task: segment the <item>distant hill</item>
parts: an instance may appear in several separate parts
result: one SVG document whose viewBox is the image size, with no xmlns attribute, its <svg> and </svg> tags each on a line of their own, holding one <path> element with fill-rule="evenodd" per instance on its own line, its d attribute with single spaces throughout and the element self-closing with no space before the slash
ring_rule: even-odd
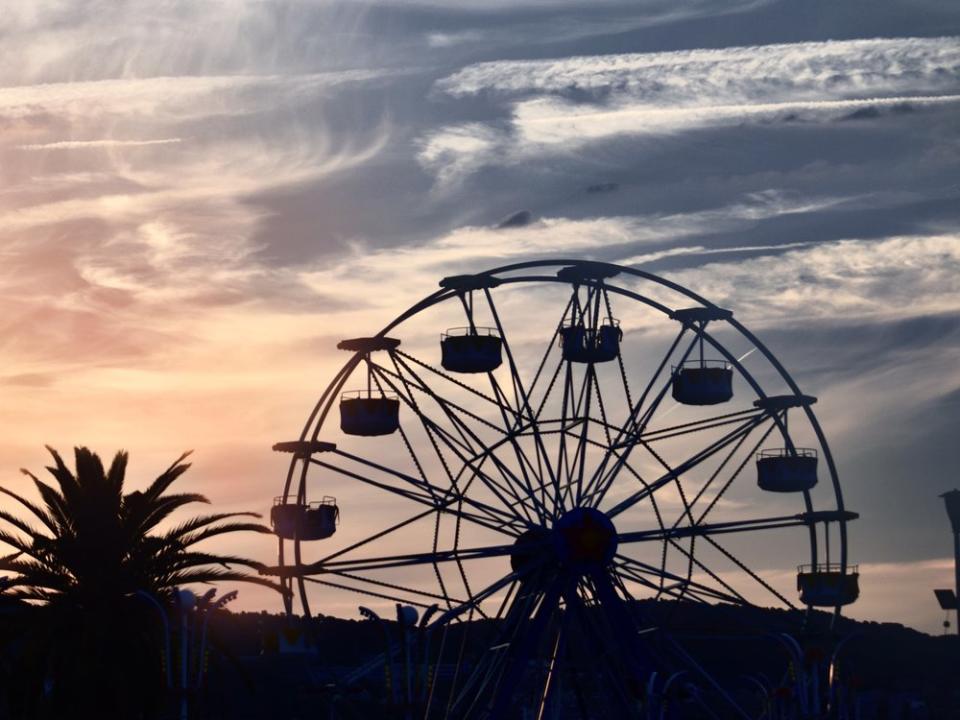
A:
<svg viewBox="0 0 960 720">
<path fill-rule="evenodd" d="M 861 720 L 888 718 L 960 718 L 960 683 L 956 683 L 960 661 L 960 637 L 930 636 L 894 623 L 862 622 L 841 618 L 834 624 L 828 614 L 758 608 L 642 600 L 635 608 L 645 624 L 666 631 L 715 676 L 732 686 L 744 685 L 744 676 L 761 675 L 773 685 L 788 672 L 789 656 L 775 635 L 786 632 L 799 641 L 806 658 L 826 662 L 838 641 L 846 638 L 837 663 L 843 680 L 863 697 Z M 390 717 L 382 659 L 388 640 L 396 641 L 401 633 L 395 621 L 376 622 L 320 616 L 309 623 L 275 614 L 222 612 L 211 621 L 211 632 L 221 650 L 212 663 L 208 697 L 212 717 L 249 718 L 269 716 L 273 718 L 325 717 L 315 710 L 321 704 L 332 717 Z M 464 631 L 468 632 L 467 653 L 482 652 L 497 628 L 493 621 L 480 621 L 451 628 L 451 638 Z M 307 635 L 313 633 L 317 650 L 308 650 Z M 357 678 L 357 669 L 366 666 L 369 672 Z M 649 633 L 650 642 L 656 644 L 657 631 Z M 393 667 L 394 683 L 401 669 Z"/>
</svg>

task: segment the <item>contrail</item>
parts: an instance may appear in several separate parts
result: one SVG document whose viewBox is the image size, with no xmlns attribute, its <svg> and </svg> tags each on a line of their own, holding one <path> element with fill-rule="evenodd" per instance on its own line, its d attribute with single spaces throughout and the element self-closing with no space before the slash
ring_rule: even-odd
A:
<svg viewBox="0 0 960 720">
<path fill-rule="evenodd" d="M 675 403 L 662 413 L 659 417 L 663 418 L 677 408 L 680 407 L 680 403 Z M 738 364 L 744 360 L 757 350 L 755 346 L 737 359 Z"/>
<path fill-rule="evenodd" d="M 181 138 L 166 138 L 164 139 L 136 140 L 121 140 L 107 139 L 76 141 L 62 141 L 38 144 L 31 144 L 16 146 L 20 150 L 76 149 L 87 148 L 112 147 L 127 147 L 172 144 L 183 142 Z"/>
</svg>

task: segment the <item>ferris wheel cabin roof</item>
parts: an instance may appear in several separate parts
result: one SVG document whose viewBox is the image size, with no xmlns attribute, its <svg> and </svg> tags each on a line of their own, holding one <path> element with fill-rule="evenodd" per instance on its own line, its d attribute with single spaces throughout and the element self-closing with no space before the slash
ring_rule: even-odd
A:
<svg viewBox="0 0 960 720">
<path fill-rule="evenodd" d="M 786 395 L 770 396 L 758 399 L 753 403 L 755 407 L 772 412 L 798 407 L 807 407 L 817 402 L 817 398 L 813 396 L 798 394 L 793 395 Z"/>
<path fill-rule="evenodd" d="M 296 441 L 287 441 L 279 442 L 273 445 L 272 449 L 277 452 L 290 453 L 302 457 L 307 457 L 316 453 L 330 452 L 336 450 L 336 446 L 334 443 L 319 441 L 307 441 L 300 440 Z"/>
<path fill-rule="evenodd" d="M 590 280 L 596 281 L 610 278 L 615 276 L 620 273 L 620 268 L 616 266 L 604 263 L 596 262 L 584 262 L 582 263 L 561 268 L 557 273 L 557 277 L 561 280 L 578 284 Z"/>
<path fill-rule="evenodd" d="M 859 513 L 846 510 L 826 510 L 824 511 L 812 511 L 804 513 L 798 515 L 797 518 L 809 524 L 814 524 L 820 522 L 826 523 L 831 522 L 845 522 L 855 520 L 859 518 Z"/>
<path fill-rule="evenodd" d="M 687 308 L 675 310 L 670 313 L 671 319 L 677 320 L 686 324 L 690 324 L 696 322 L 705 322 L 719 320 L 729 320 L 733 315 L 733 311 L 715 306 L 708 307 L 701 307 Z"/>
<path fill-rule="evenodd" d="M 461 292 L 494 288 L 501 284 L 501 280 L 489 274 L 465 274 L 445 277 L 438 283 L 441 288 L 456 290 Z"/>
<path fill-rule="evenodd" d="M 366 353 L 378 351 L 391 351 L 396 349 L 402 342 L 398 339 L 383 336 L 354 338 L 341 341 L 336 345 L 338 349 L 349 351 Z"/>
</svg>

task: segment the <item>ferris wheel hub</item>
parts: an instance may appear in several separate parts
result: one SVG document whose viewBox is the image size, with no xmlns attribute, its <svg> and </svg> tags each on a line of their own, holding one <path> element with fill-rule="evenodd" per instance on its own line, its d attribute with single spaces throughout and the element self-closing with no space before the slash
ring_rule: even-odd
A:
<svg viewBox="0 0 960 720">
<path fill-rule="evenodd" d="M 573 568 L 584 569 L 604 566 L 612 561 L 617 550 L 618 540 L 617 532 L 611 520 L 602 511 L 589 507 L 578 507 L 567 512 L 558 519 L 553 529 L 554 543 L 558 558 L 562 564 Z"/>
<path fill-rule="evenodd" d="M 511 556 L 511 566 L 514 571 L 522 571 L 535 562 L 540 572 L 558 573 L 562 570 L 582 573 L 605 566 L 613 560 L 618 546 L 618 534 L 612 522 L 603 512 L 593 508 L 579 507 L 568 511 L 559 517 L 552 528 L 538 527 L 529 529 L 516 539 Z"/>
</svg>

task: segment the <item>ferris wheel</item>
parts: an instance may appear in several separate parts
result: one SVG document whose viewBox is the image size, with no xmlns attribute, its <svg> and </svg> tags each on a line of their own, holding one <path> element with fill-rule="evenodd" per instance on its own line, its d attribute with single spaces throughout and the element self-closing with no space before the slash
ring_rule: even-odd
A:
<svg viewBox="0 0 960 720">
<path fill-rule="evenodd" d="M 286 608 L 309 617 L 318 609 L 355 606 L 359 595 L 369 603 L 398 603 L 425 609 L 424 626 L 434 639 L 430 679 L 416 717 L 486 718 L 559 717 L 559 707 L 603 702 L 628 709 L 684 672 L 695 686 L 742 713 L 710 669 L 649 619 L 650 602 L 830 609 L 836 614 L 859 596 L 857 568 L 848 559 L 847 523 L 858 516 L 845 508 L 834 460 L 813 410 L 816 398 L 803 393 L 778 360 L 732 314 L 678 284 L 635 268 L 588 261 L 562 260 L 521 263 L 440 280 L 440 287 L 373 335 L 340 341 L 349 358 L 322 392 L 298 440 L 275 445 L 293 458 L 270 517 L 280 543 L 277 573 L 290 592 Z M 799 566 L 794 576 L 783 573 L 784 564 Z"/>
</svg>

